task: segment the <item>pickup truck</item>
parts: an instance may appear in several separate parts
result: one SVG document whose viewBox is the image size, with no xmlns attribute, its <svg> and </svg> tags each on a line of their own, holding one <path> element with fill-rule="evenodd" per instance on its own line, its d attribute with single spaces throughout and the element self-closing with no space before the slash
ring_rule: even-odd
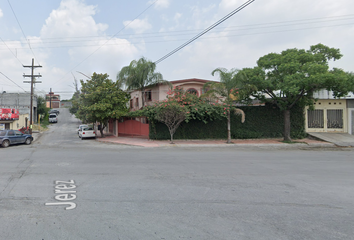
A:
<svg viewBox="0 0 354 240">
<path fill-rule="evenodd" d="M 58 118 L 56 114 L 55 113 L 51 113 L 49 116 L 49 123 L 57 123 L 58 122 Z"/>
</svg>

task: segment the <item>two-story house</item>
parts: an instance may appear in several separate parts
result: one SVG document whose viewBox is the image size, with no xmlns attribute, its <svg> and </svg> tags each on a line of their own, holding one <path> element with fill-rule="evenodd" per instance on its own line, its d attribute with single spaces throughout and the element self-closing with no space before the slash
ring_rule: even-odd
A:
<svg viewBox="0 0 354 240">
<path fill-rule="evenodd" d="M 167 92 L 170 90 L 171 86 L 164 84 L 160 84 L 158 85 L 145 88 L 145 98 L 144 102 L 145 106 L 151 105 L 155 102 L 162 101 L 167 98 Z M 194 93 L 198 96 L 204 93 L 203 88 L 204 84 L 212 80 L 208 80 L 193 78 L 194 79 L 175 80 L 170 82 L 173 87 L 180 86 L 183 90 Z M 130 100 L 130 107 L 131 111 L 134 111 L 143 108 L 142 94 L 140 90 L 134 90 L 130 92 L 131 99 Z"/>
<path fill-rule="evenodd" d="M 193 78 L 191 79 L 187 79 L 170 81 L 171 85 L 165 84 L 159 84 L 154 86 L 146 87 L 144 97 L 144 105 L 149 106 L 154 104 L 154 102 L 162 101 L 166 99 L 168 94 L 167 94 L 170 89 L 177 86 L 181 87 L 183 90 L 194 93 L 198 96 L 200 96 L 204 93 L 203 88 L 204 84 L 212 81 L 209 80 Z M 106 129 L 106 133 L 110 133 L 116 136 L 120 135 L 141 136 L 148 136 L 149 131 L 148 128 L 148 122 L 146 118 L 137 118 L 139 119 L 129 120 L 125 119 L 125 120 L 119 122 L 115 119 L 110 120 Z M 142 94 L 141 90 L 133 90 L 129 92 L 131 97 L 129 104 L 130 111 L 135 111 L 143 107 Z"/>
<path fill-rule="evenodd" d="M 54 92 L 49 92 L 49 94 L 46 94 L 46 107 L 51 108 L 49 109 L 56 108 L 60 108 L 60 95 L 58 94 L 54 94 Z"/>
</svg>

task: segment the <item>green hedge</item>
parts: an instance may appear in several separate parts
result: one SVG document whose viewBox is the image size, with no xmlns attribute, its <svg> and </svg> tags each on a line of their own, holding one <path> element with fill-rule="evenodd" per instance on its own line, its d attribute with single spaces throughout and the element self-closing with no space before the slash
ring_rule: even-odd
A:
<svg viewBox="0 0 354 240">
<path fill-rule="evenodd" d="M 245 122 L 241 124 L 241 117 L 237 115 L 232 115 L 231 120 L 231 134 L 233 139 L 271 138 L 282 137 L 284 125 L 283 114 L 279 109 L 271 105 L 267 105 L 265 106 L 255 106 L 239 107 L 245 112 L 246 116 Z M 198 120 L 192 120 L 187 123 L 183 122 L 174 135 L 174 139 L 227 139 L 227 118 L 211 121 L 206 124 Z M 291 137 L 295 139 L 306 137 L 305 128 L 305 119 L 303 109 L 302 107 L 294 107 L 291 111 Z M 150 139 L 155 139 L 159 140 L 170 139 L 170 135 L 168 129 L 165 124 L 158 122 L 152 122 L 150 125 Z"/>
</svg>

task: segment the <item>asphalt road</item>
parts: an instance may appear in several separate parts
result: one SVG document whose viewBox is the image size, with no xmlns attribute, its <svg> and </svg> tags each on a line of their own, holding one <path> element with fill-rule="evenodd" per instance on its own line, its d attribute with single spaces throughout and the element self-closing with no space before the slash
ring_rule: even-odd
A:
<svg viewBox="0 0 354 240">
<path fill-rule="evenodd" d="M 23 240 L 35 240 L 70 239 L 74 240 L 101 239 L 149 239 L 214 239 L 267 239 L 272 240 L 303 239 L 354 239 L 354 161 L 352 149 L 264 150 L 221 148 L 160 148 L 150 149 L 101 143 L 94 140 L 79 140 L 76 131 L 79 122 L 68 113 L 67 109 L 61 109 L 58 123 L 54 125 L 30 146 L 22 145 L 0 148 L 0 239 Z"/>
</svg>

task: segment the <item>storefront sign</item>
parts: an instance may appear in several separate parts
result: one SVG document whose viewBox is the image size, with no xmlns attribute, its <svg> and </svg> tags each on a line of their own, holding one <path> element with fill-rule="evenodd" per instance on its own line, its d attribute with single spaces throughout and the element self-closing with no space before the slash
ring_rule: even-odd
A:
<svg viewBox="0 0 354 240">
<path fill-rule="evenodd" d="M 19 111 L 18 109 L 4 108 L 0 108 L 0 120 L 19 120 Z"/>
</svg>

